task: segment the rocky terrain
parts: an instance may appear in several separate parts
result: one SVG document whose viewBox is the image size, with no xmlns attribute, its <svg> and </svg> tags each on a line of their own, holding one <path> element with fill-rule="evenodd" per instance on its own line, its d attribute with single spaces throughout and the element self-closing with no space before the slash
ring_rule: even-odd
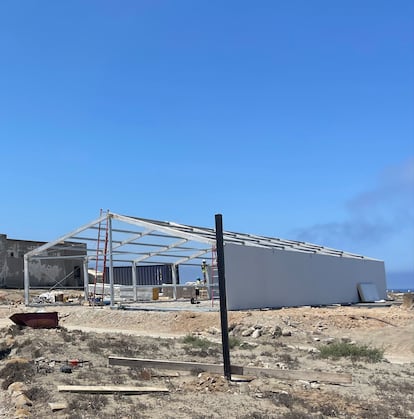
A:
<svg viewBox="0 0 414 419">
<path fill-rule="evenodd" d="M 300 379 L 280 379 L 261 373 L 228 381 L 221 375 L 198 370 L 178 371 L 116 366 L 109 366 L 108 357 L 113 356 L 220 364 L 222 360 L 219 313 L 204 311 L 210 302 L 204 302 L 198 306 L 184 305 L 181 311 L 136 311 L 112 310 L 108 307 L 70 306 L 47 307 L 42 309 L 59 312 L 60 327 L 56 329 L 19 328 L 8 319 L 11 313 L 30 310 L 17 303 L 15 298 L 3 295 L 0 311 L 0 417 L 65 418 L 285 418 L 414 418 L 414 310 L 407 306 L 395 304 L 389 307 L 309 307 L 229 312 L 231 364 L 284 371 L 301 371 Z M 113 394 L 94 394 L 57 391 L 61 385 L 136 386 L 161 389 L 152 393 L 128 394 L 118 391 Z M 314 379 L 317 373 L 351 374 L 353 383 L 346 384 Z"/>
</svg>

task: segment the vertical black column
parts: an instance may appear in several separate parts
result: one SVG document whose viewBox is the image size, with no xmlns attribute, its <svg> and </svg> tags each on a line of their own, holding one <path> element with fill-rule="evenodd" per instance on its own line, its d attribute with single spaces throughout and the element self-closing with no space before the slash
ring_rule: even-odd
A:
<svg viewBox="0 0 414 419">
<path fill-rule="evenodd" d="M 221 214 L 215 214 L 216 238 L 217 260 L 219 289 L 220 297 L 220 313 L 221 325 L 222 345 L 224 372 L 225 377 L 229 380 L 231 379 L 231 369 L 229 348 L 228 325 L 227 310 L 226 293 L 225 274 L 224 251 L 222 216 Z"/>
</svg>

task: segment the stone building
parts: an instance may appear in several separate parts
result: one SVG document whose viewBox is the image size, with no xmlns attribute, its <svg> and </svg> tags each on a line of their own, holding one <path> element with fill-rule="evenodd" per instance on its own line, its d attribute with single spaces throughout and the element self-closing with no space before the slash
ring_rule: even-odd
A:
<svg viewBox="0 0 414 419">
<path fill-rule="evenodd" d="M 86 246 L 80 243 L 76 243 L 77 250 L 71 250 L 70 246 L 75 243 L 65 243 L 57 246 L 52 257 L 46 260 L 30 260 L 30 280 L 32 287 L 48 287 L 58 285 L 64 287 L 83 287 L 82 258 L 77 259 L 63 258 L 73 255 L 86 255 Z M 21 240 L 12 239 L 8 238 L 6 234 L 0 234 L 0 288 L 24 288 L 24 255 L 28 252 L 46 243 L 45 242 Z M 79 252 L 79 247 L 85 247 L 84 251 Z"/>
</svg>

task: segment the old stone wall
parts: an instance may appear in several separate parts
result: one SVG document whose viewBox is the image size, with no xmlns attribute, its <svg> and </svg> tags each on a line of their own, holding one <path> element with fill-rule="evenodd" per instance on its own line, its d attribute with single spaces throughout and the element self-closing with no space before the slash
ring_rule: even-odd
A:
<svg viewBox="0 0 414 419">
<path fill-rule="evenodd" d="M 62 281 L 61 286 L 71 287 L 83 286 L 82 261 L 80 258 L 76 260 L 72 259 L 56 259 L 42 261 L 35 259 L 31 261 L 29 266 L 31 287 L 49 287 L 55 285 L 57 282 Z M 43 242 L 8 239 L 5 234 L 0 234 L 0 287 L 17 288 L 24 288 L 24 254 L 44 244 Z M 57 250 L 55 253 L 57 257 L 71 255 L 71 250 Z M 76 254 L 81 253 L 77 250 Z"/>
</svg>

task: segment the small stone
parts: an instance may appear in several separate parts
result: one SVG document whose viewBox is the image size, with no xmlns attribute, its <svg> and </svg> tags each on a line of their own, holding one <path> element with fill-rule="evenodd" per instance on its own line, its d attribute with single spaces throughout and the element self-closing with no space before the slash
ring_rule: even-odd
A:
<svg viewBox="0 0 414 419">
<path fill-rule="evenodd" d="M 262 325 L 258 324 L 257 323 L 254 327 L 254 329 L 258 330 L 256 329 L 261 329 L 264 327 Z"/>
<path fill-rule="evenodd" d="M 241 335 L 244 337 L 246 337 L 251 336 L 254 330 L 255 329 L 250 328 L 245 330 L 244 330 Z"/>
<path fill-rule="evenodd" d="M 252 336 L 253 338 L 257 338 L 261 336 L 261 330 L 259 329 L 255 329 L 253 333 L 252 332 Z"/>
<path fill-rule="evenodd" d="M 5 338 L 5 343 L 7 348 L 11 348 L 14 345 L 15 341 L 15 340 L 12 335 L 7 335 Z"/>
<path fill-rule="evenodd" d="M 321 339 L 317 337 L 314 337 L 313 339 L 314 341 L 319 342 Z"/>
<path fill-rule="evenodd" d="M 280 337 L 282 334 L 282 330 L 279 326 L 275 326 L 273 330 L 271 332 L 271 336 L 276 337 Z"/>
<path fill-rule="evenodd" d="M 214 335 L 216 335 L 220 333 L 219 329 L 215 327 L 211 327 L 208 329 L 208 333 Z"/>
<path fill-rule="evenodd" d="M 62 410 L 68 408 L 68 404 L 65 402 L 50 402 L 52 403 L 48 403 L 49 408 L 53 411 L 57 411 Z"/>
<path fill-rule="evenodd" d="M 311 382 L 310 385 L 311 388 L 314 389 L 320 389 L 320 387 L 321 387 L 319 383 L 315 382 Z"/>
<path fill-rule="evenodd" d="M 323 339 L 323 342 L 327 344 L 330 344 L 334 342 L 335 340 L 336 339 L 330 337 L 328 338 Z"/>
<path fill-rule="evenodd" d="M 291 336 L 291 332 L 290 330 L 285 328 L 285 329 L 282 330 L 282 336 Z"/>
</svg>

